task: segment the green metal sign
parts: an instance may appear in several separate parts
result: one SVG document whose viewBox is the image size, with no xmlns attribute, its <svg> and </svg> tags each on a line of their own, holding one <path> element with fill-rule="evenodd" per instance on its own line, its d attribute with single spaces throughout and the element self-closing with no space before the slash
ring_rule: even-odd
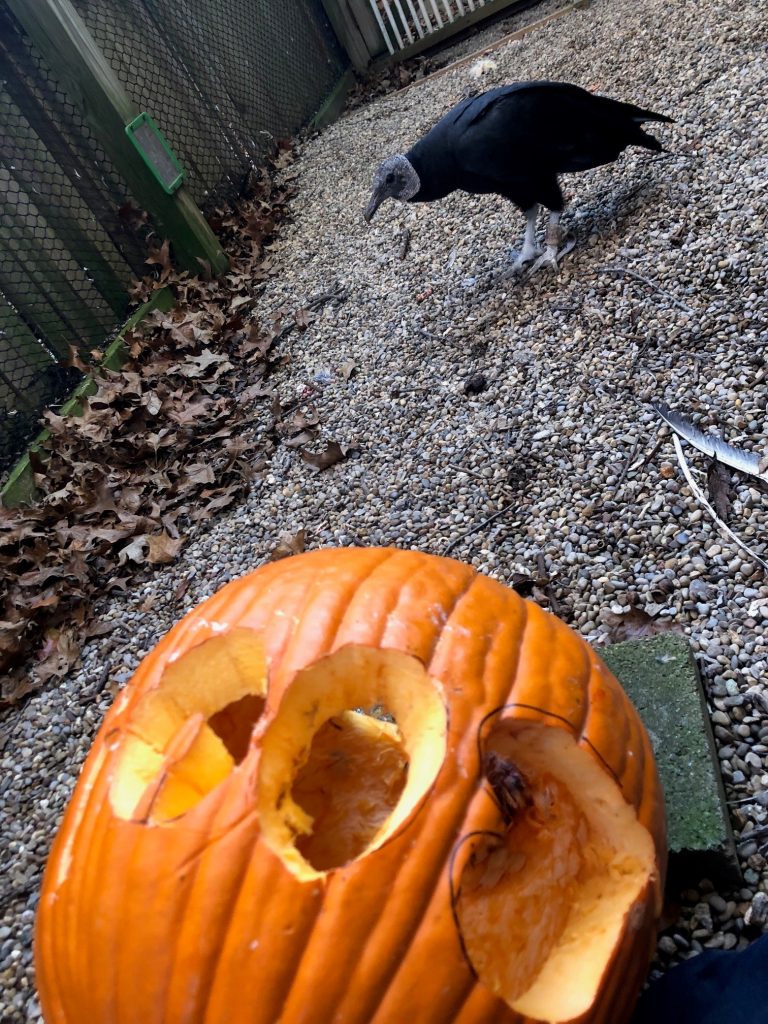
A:
<svg viewBox="0 0 768 1024">
<path fill-rule="evenodd" d="M 179 188 L 184 178 L 184 171 L 159 128 L 148 114 L 143 112 L 126 125 L 125 132 L 154 176 L 166 193 L 171 194 Z"/>
</svg>

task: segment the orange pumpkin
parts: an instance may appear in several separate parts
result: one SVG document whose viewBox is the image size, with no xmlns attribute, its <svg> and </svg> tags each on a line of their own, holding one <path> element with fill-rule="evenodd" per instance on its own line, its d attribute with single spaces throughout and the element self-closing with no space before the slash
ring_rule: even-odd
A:
<svg viewBox="0 0 768 1024">
<path fill-rule="evenodd" d="M 646 731 L 617 682 L 582 639 L 540 608 L 463 564 L 407 550 L 322 550 L 274 563 L 228 585 L 184 618 L 143 662 L 104 720 L 63 821 L 46 870 L 37 923 L 36 962 L 41 1002 L 47 1024 L 468 1024 L 543 1021 L 623 1024 L 631 1011 L 654 945 L 666 857 L 663 799 Z"/>
</svg>

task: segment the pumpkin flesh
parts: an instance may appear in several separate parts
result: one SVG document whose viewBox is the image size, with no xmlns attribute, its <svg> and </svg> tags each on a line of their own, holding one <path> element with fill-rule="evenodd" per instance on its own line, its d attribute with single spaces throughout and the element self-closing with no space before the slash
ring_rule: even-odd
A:
<svg viewBox="0 0 768 1024">
<path fill-rule="evenodd" d="M 120 766 L 110 792 L 112 805 L 117 816 L 131 820 L 159 822 L 171 820 L 191 809 L 230 774 L 236 763 L 230 747 L 242 758 L 246 751 L 243 736 L 249 743 L 255 722 L 263 711 L 267 682 L 263 645 L 251 630 L 234 630 L 225 636 L 212 638 L 204 647 L 191 650 L 184 658 L 169 665 L 158 688 L 147 693 L 135 711 L 122 744 Z"/>
<path fill-rule="evenodd" d="M 649 878 L 653 876 L 655 853 L 651 835 L 640 825 L 612 780 L 563 728 L 511 722 L 494 728 L 487 745 L 519 770 L 525 782 L 527 800 L 508 826 L 477 838 L 463 870 L 456 905 L 464 945 L 480 980 L 518 1012 L 543 1021 L 568 1021 L 580 1017 L 593 1003 L 611 955 L 627 920 L 642 903 Z"/>
</svg>

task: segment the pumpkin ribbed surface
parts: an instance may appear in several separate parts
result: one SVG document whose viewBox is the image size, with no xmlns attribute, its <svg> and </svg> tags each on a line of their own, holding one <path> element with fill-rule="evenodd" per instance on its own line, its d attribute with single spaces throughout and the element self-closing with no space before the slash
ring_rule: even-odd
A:
<svg viewBox="0 0 768 1024">
<path fill-rule="evenodd" d="M 638 715 L 609 671 L 575 633 L 531 602 L 458 562 L 409 551 L 346 549 L 320 551 L 274 563 L 228 585 L 184 618 L 143 661 L 100 728 L 56 839 L 45 874 L 37 925 L 36 962 L 41 1002 L 47 1024 L 469 1024 L 537 1021 L 530 1013 L 550 998 L 536 974 L 546 958 L 554 990 L 579 955 L 595 972 L 594 993 L 571 1019 L 596 1024 L 621 1024 L 628 1019 L 654 945 L 665 863 L 664 807 L 652 752 Z M 564 871 L 559 897 L 536 854 L 537 842 Z M 506 970 L 505 945 L 532 966 Z M 517 892 L 513 872 L 543 899 Z M 526 952 L 525 935 L 542 933 Z"/>
</svg>

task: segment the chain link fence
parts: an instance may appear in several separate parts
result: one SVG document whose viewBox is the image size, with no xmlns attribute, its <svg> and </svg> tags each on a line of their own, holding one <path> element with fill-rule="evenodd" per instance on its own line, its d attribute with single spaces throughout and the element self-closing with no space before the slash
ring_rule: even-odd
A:
<svg viewBox="0 0 768 1024">
<path fill-rule="evenodd" d="M 130 304 L 128 289 L 132 276 L 143 273 L 146 251 L 127 186 L 8 8 L 0 1 L 0 379 L 0 474 L 7 469 L 36 431 L 41 411 L 65 398 L 80 375 L 65 365 L 71 346 L 84 350 L 100 347 L 123 320 Z M 75 7 L 131 99 L 156 120 L 185 169 L 187 187 L 204 210 L 236 196 L 251 166 L 280 138 L 291 135 L 318 111 L 345 71 L 348 62 L 317 0 L 72 0 Z"/>
</svg>

